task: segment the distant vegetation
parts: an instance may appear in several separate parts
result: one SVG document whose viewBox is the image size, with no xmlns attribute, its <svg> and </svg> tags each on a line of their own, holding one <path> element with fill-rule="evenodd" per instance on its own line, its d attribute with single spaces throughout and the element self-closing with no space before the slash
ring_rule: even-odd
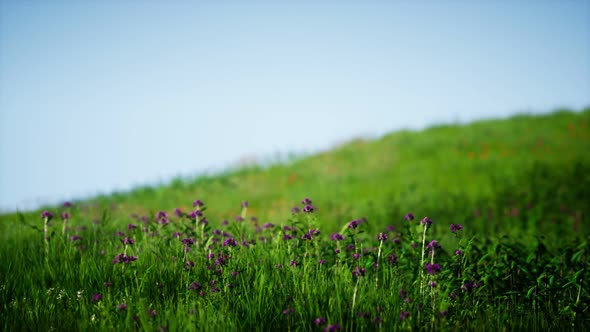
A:
<svg viewBox="0 0 590 332">
<path fill-rule="evenodd" d="M 588 284 L 590 225 L 590 109 L 578 112 L 564 110 L 545 115 L 520 115 L 507 119 L 482 121 L 467 125 L 441 125 L 422 131 L 399 131 L 374 140 L 355 140 L 329 151 L 266 167 L 250 167 L 192 180 L 176 180 L 165 186 L 148 187 L 74 203 L 72 207 L 56 207 L 0 216 L 0 301 L 0 325 L 5 331 L 33 329 L 82 330 L 381 330 L 425 329 L 544 330 L 585 329 L 590 323 L 590 292 Z"/>
</svg>

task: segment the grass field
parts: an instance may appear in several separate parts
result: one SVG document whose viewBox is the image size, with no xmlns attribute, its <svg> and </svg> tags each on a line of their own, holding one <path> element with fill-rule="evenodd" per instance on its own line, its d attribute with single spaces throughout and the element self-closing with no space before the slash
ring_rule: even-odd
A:
<svg viewBox="0 0 590 332">
<path fill-rule="evenodd" d="M 72 206 L 48 206 L 40 210 L 0 216 L 0 328 L 5 331 L 38 330 L 223 330 L 302 331 L 411 330 L 590 330 L 590 292 L 588 283 L 590 226 L 590 109 L 577 112 L 564 110 L 544 115 L 520 115 L 508 119 L 488 120 L 465 125 L 441 125 L 421 131 L 398 131 L 374 140 L 355 140 L 322 153 L 268 166 L 237 169 L 216 175 L 173 180 L 169 184 L 73 202 Z"/>
</svg>

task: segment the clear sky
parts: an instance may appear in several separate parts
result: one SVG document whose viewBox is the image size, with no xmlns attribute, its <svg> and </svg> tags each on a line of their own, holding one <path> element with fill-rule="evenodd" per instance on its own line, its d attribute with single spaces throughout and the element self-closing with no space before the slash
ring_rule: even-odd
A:
<svg viewBox="0 0 590 332">
<path fill-rule="evenodd" d="M 314 152 L 359 135 L 378 135 L 400 128 L 422 128 L 439 122 L 464 122 L 479 118 L 500 117 L 519 112 L 548 112 L 559 106 L 577 109 L 590 106 L 590 1 L 207 1 L 22 1 L 0 0 L 0 209 L 8 210 L 32 208 L 42 203 L 50 203 L 170 180 L 175 175 L 191 176 L 204 171 L 218 171 L 245 159 L 272 157 L 275 153 Z"/>
</svg>

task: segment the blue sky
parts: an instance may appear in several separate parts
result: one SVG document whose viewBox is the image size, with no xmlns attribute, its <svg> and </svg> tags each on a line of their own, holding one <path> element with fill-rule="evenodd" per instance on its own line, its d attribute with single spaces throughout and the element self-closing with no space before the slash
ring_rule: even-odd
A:
<svg viewBox="0 0 590 332">
<path fill-rule="evenodd" d="M 279 153 L 312 153 L 357 136 L 373 136 L 401 128 L 423 128 L 440 122 L 466 122 L 474 119 L 505 116 L 518 112 L 547 112 L 561 106 L 575 109 L 590 106 L 590 1 L 426 1 L 422 2 L 258 1 L 0 1 L 0 210 L 29 209 L 45 204 L 170 180 L 175 175 L 191 176 L 205 171 L 216 172 L 244 160 L 265 160 Z"/>
</svg>

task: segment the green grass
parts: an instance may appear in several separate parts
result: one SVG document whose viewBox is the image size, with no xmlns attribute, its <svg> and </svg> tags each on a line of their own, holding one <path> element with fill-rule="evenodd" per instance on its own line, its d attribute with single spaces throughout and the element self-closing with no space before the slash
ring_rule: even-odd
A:
<svg viewBox="0 0 590 332">
<path fill-rule="evenodd" d="M 521 115 L 507 119 L 482 121 L 466 125 L 441 125 L 417 132 L 399 131 L 374 140 L 359 139 L 313 156 L 296 158 L 288 163 L 232 170 L 220 175 L 174 180 L 169 184 L 75 202 L 65 234 L 59 216 L 49 222 L 49 241 L 44 241 L 41 210 L 0 216 L 0 329 L 5 330 L 293 330 L 316 331 L 337 323 L 344 330 L 546 330 L 586 330 L 590 323 L 590 295 L 587 278 L 590 231 L 590 110 L 574 112 L 564 110 L 544 115 Z M 189 218 L 172 216 L 175 207 L 189 213 L 196 198 L 206 201 L 207 226 Z M 313 198 L 314 213 L 290 213 L 305 196 Z M 113 259 L 123 252 L 138 258 L 135 262 L 113 264 Z M 167 211 L 171 222 L 163 226 L 155 222 L 157 211 Z M 422 245 L 434 240 L 443 245 L 431 255 Z M 430 275 L 424 267 L 425 262 L 440 264 L 441 271 Z M 435 221 L 425 230 L 419 221 L 427 216 Z M 365 219 L 358 228 L 348 228 L 350 220 Z M 313 228 L 322 232 L 307 239 L 301 237 Z M 454 234 L 448 226 L 461 223 L 464 229 Z M 330 234 L 341 233 L 346 240 L 330 241 Z M 122 244 L 124 235 L 135 240 L 131 246 Z M 414 221 L 403 220 L 408 211 L 417 215 Z M 45 207 L 57 214 L 66 209 L 59 207 Z M 251 203 L 248 209 L 239 208 L 243 199 Z M 377 239 L 380 232 L 388 236 L 384 242 Z M 246 218 L 242 223 L 235 220 L 237 214 Z M 102 294 L 102 298 L 93 302 L 93 294 Z M 128 306 L 125 310 L 116 309 L 122 302 Z M 180 241 L 193 238 L 192 246 Z M 321 316 L 326 323 L 313 324 Z M 275 227 L 263 228 L 270 221 Z M 283 225 L 299 231 L 284 230 Z"/>
</svg>

